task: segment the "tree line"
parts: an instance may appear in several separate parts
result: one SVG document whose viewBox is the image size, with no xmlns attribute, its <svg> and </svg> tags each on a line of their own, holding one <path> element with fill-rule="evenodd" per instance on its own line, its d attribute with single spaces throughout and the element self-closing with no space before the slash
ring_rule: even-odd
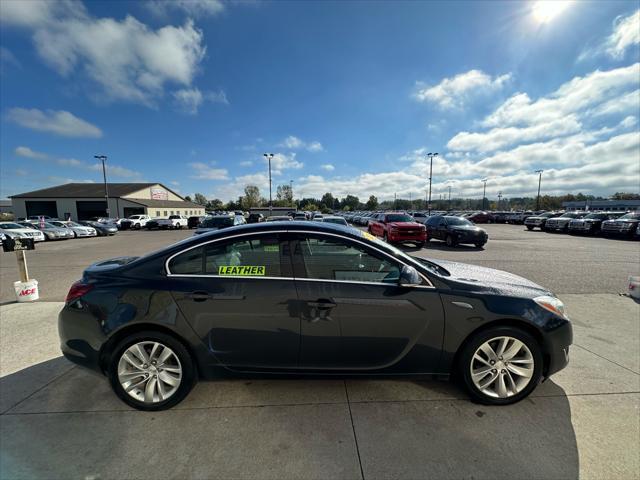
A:
<svg viewBox="0 0 640 480">
<path fill-rule="evenodd" d="M 387 210 L 391 209 L 406 210 L 427 210 L 428 206 L 425 199 L 417 199 L 413 200 L 401 199 L 379 201 L 375 195 L 370 195 L 366 201 L 362 202 L 358 196 L 348 195 L 342 198 L 335 197 L 329 191 L 319 198 L 307 197 L 293 200 L 291 185 L 278 185 L 272 203 L 273 207 L 289 207 L 301 210 L 318 211 L 325 213 L 332 211 L 375 210 Z M 536 208 L 537 197 L 512 197 L 499 199 L 472 199 L 468 198 L 432 199 L 432 210 L 531 210 Z M 259 188 L 254 185 L 247 185 L 244 190 L 244 195 L 239 196 L 237 200 L 225 202 L 219 199 L 208 200 L 202 193 L 195 193 L 193 198 L 186 195 L 185 199 L 204 206 L 207 211 L 221 211 L 248 210 L 255 207 L 268 207 L 269 199 L 262 196 Z M 608 198 L 579 193 L 554 196 L 545 194 L 540 197 L 539 208 L 546 210 L 560 209 L 563 202 L 572 201 L 619 200 L 640 200 L 640 194 L 623 192 L 618 192 Z"/>
</svg>

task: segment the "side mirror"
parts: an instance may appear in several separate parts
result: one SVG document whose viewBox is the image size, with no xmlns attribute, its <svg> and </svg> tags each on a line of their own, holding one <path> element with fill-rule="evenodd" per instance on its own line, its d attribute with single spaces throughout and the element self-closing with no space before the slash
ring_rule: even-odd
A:
<svg viewBox="0 0 640 480">
<path fill-rule="evenodd" d="M 399 281 L 399 285 L 404 286 L 416 286 L 422 284 L 421 278 L 419 274 L 415 268 L 410 266 L 404 265 L 400 272 Z"/>
</svg>

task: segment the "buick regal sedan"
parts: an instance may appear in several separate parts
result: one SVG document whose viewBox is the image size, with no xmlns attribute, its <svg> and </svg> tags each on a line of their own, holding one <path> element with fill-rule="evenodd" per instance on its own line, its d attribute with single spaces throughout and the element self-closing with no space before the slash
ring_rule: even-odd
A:
<svg viewBox="0 0 640 480">
<path fill-rule="evenodd" d="M 561 301 L 543 287 L 507 272 L 446 261 L 435 262 L 410 256 L 367 233 L 351 228 L 319 222 L 290 221 L 252 224 L 228 228 L 193 237 L 146 256 L 117 258 L 92 265 L 71 288 L 59 317 L 60 346 L 67 359 L 106 375 L 119 399 L 140 410 L 162 410 L 182 401 L 198 379 L 215 379 L 222 372 L 322 375 L 451 375 L 460 380 L 474 401 L 502 406 L 524 399 L 540 382 L 566 366 L 573 332 Z"/>
</svg>

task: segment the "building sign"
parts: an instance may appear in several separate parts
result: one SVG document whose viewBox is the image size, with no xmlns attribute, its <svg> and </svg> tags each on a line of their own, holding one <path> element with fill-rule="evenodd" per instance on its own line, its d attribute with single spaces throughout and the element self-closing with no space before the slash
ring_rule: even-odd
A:
<svg viewBox="0 0 640 480">
<path fill-rule="evenodd" d="M 165 190 L 161 188 L 157 187 L 153 187 L 149 190 L 151 190 L 151 198 L 155 200 L 168 200 L 168 192 Z"/>
</svg>

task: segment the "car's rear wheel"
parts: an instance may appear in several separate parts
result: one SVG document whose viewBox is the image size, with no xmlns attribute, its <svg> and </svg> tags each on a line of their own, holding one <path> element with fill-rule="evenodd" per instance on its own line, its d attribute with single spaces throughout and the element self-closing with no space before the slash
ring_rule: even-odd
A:
<svg viewBox="0 0 640 480">
<path fill-rule="evenodd" d="M 450 247 L 452 247 L 456 245 L 456 242 L 453 236 L 449 234 L 448 234 L 445 239 L 446 245 Z"/>
<path fill-rule="evenodd" d="M 535 228 L 532 226 L 531 226 L 528 225 L 526 226 L 527 230 L 531 231 Z"/>
<path fill-rule="evenodd" d="M 543 358 L 541 348 L 537 340 L 524 330 L 508 326 L 501 326 L 479 332 L 466 344 L 459 358 L 459 368 L 463 382 L 472 399 L 480 403 L 492 405 L 502 405 L 514 403 L 524 398 L 535 389 L 541 379 Z"/>
<path fill-rule="evenodd" d="M 112 388 L 119 398 L 132 407 L 140 410 L 153 411 L 168 409 L 174 406 L 184 399 L 194 385 L 196 378 L 196 370 L 191 356 L 182 343 L 170 336 L 159 332 L 143 331 L 131 335 L 120 342 L 114 350 L 109 362 L 108 373 Z"/>
<path fill-rule="evenodd" d="M 388 243 L 388 236 L 386 232 L 387 231 L 383 232 L 383 240 Z"/>
<path fill-rule="evenodd" d="M 475 243 L 476 248 L 482 248 L 485 244 L 486 243 L 479 242 L 477 243 Z"/>
</svg>

